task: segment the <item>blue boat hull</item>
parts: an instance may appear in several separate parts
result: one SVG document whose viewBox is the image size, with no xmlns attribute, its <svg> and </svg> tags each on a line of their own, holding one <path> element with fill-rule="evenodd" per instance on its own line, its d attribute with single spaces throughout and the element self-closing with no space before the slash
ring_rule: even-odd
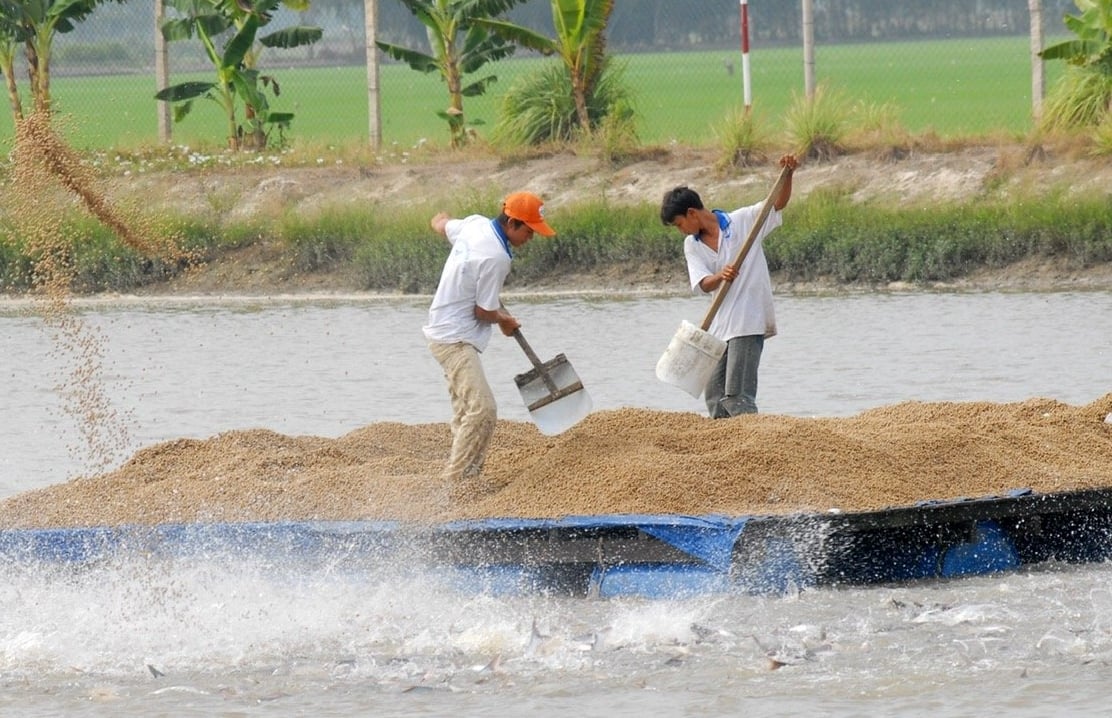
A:
<svg viewBox="0 0 1112 718">
<path fill-rule="evenodd" d="M 385 560 L 448 576 L 461 590 L 500 593 L 540 593 L 594 597 L 638 596 L 660 598 L 735 592 L 775 594 L 808 587 L 862 585 L 989 574 L 1050 561 L 1078 563 L 1106 560 L 1112 552 L 1112 489 L 1049 494 L 1016 491 L 1007 495 L 955 501 L 934 501 L 870 512 L 731 517 L 713 516 L 633 515 L 576 516 L 550 520 L 492 519 L 419 526 L 388 522 L 300 522 L 197 524 L 51 529 L 0 530 L 0 556 L 3 560 L 89 564 L 125 555 L 236 561 L 248 556 L 310 571 L 322 566 L 360 571 L 374 568 Z"/>
</svg>

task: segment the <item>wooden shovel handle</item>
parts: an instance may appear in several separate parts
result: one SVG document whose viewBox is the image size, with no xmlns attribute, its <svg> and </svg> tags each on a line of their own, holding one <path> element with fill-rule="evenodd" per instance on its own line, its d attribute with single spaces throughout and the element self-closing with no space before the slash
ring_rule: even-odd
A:
<svg viewBox="0 0 1112 718">
<path fill-rule="evenodd" d="M 772 208 L 775 199 L 782 189 L 792 171 L 789 167 L 784 167 L 773 187 L 764 201 L 760 211 L 744 243 L 732 263 L 734 270 L 739 269 L 765 222 Z M 733 281 L 727 280 L 720 285 L 701 325 L 702 331 L 707 331 Z"/>
<path fill-rule="evenodd" d="M 519 328 L 514 330 L 512 335 L 517 341 L 535 368 L 539 370 L 542 369 L 543 364 L 536 353 L 525 339 Z"/>
<path fill-rule="evenodd" d="M 514 329 L 512 335 L 517 341 L 535 368 L 539 371 L 543 370 L 543 365 L 538 356 L 526 340 L 518 327 Z M 500 303 L 500 308 L 505 309 L 504 303 Z"/>
<path fill-rule="evenodd" d="M 554 381 L 549 374 L 544 365 L 527 341 L 525 339 L 519 328 L 514 330 L 513 335 L 533 365 L 535 370 L 544 383 L 549 392 L 555 394 L 557 388 Z"/>
</svg>

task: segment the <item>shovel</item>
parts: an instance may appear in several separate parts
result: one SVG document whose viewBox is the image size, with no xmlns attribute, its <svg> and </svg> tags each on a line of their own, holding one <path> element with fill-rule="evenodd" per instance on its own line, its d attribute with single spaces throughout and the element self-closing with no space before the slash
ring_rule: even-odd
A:
<svg viewBox="0 0 1112 718">
<path fill-rule="evenodd" d="M 722 281 L 700 327 L 684 320 L 656 365 L 656 376 L 661 381 L 681 388 L 696 398 L 702 394 L 718 362 L 726 350 L 726 342 L 707 332 L 733 281 Z M 734 270 L 739 269 L 770 213 L 774 199 L 780 192 L 791 171 L 785 166 L 765 200 L 746 239 L 732 263 Z"/>
<path fill-rule="evenodd" d="M 541 362 L 518 328 L 512 334 L 530 360 L 534 368 L 515 377 L 515 382 L 533 421 L 541 432 L 547 435 L 560 434 L 584 418 L 592 410 L 592 402 L 577 374 L 563 353 L 546 362 Z"/>
</svg>

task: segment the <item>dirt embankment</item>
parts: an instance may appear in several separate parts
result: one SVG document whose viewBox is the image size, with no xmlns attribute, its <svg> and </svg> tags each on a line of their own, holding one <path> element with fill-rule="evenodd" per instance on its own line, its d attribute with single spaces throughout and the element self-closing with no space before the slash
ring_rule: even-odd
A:
<svg viewBox="0 0 1112 718">
<path fill-rule="evenodd" d="M 545 199 L 550 219 L 558 229 L 561 208 L 600 198 L 615 204 L 656 203 L 666 190 L 684 183 L 698 190 L 708 203 L 729 207 L 765 197 L 777 173 L 774 160 L 753 168 L 724 172 L 717 169 L 714 151 L 678 148 L 655 151 L 620 166 L 607 166 L 594 157 L 567 152 L 510 162 L 496 158 L 418 158 L 412 162 L 359 167 L 340 164 L 309 167 L 256 166 L 173 173 L 136 174 L 107 181 L 108 194 L 126 201 L 142 196 L 144 207 L 155 212 L 162 209 L 231 221 L 290 212 L 310 215 L 352 203 L 374 204 L 386 211 L 400 208 L 474 204 L 473 212 L 491 213 L 499 197 L 518 188 L 533 191 Z M 1025 146 L 1004 144 L 945 151 L 913 151 L 898 160 L 865 151 L 818 163 L 805 163 L 794 177 L 794 198 L 831 190 L 847 193 L 857 202 L 907 207 L 1043 196 L 1055 192 L 1112 197 L 1112 160 L 1076 156 L 1066 151 L 1033 153 Z M 233 294 L 346 293 L 357 289 L 353 280 L 342 270 L 308 275 L 294 272 L 282 250 L 264 240 L 221 257 L 187 276 L 143 291 L 156 294 Z M 943 288 L 1019 290 L 1112 289 L 1112 266 L 1076 268 L 1057 261 L 1023 262 L 1001 270 L 979 272 Z M 682 267 L 625 268 L 621 276 L 580 276 L 562 284 L 564 290 L 674 290 L 683 286 Z M 785 292 L 835 289 L 778 282 L 777 291 Z M 896 285 L 881 289 L 902 290 L 909 288 Z"/>
</svg>

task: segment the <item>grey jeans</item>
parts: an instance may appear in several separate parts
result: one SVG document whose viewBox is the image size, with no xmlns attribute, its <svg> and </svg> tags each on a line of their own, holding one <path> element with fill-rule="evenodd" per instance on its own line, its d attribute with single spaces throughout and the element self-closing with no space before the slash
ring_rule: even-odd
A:
<svg viewBox="0 0 1112 718">
<path fill-rule="evenodd" d="M 758 371 L 765 338 L 759 334 L 731 338 L 727 343 L 727 350 L 719 361 L 704 390 L 705 399 L 710 417 L 715 419 L 726 418 L 747 413 L 757 413 L 756 397 L 758 381 Z"/>
</svg>

